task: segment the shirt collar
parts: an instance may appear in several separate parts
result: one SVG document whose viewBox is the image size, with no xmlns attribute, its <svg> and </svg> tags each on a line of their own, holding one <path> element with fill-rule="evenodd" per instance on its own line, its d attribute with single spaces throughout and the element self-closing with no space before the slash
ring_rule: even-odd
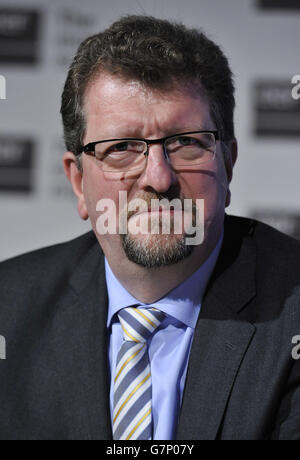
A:
<svg viewBox="0 0 300 460">
<path fill-rule="evenodd" d="M 106 258 L 105 259 L 105 268 L 108 298 L 108 310 L 107 327 L 110 326 L 113 316 L 120 310 L 129 306 L 138 305 L 147 307 L 152 306 L 159 309 L 169 315 L 175 318 L 189 327 L 195 328 L 200 310 L 202 300 L 207 284 L 212 273 L 219 255 L 223 240 L 223 232 L 217 244 L 208 258 L 195 273 L 163 297 L 154 303 L 148 304 L 139 301 L 127 291 L 123 285 L 118 280 L 112 271 Z"/>
</svg>

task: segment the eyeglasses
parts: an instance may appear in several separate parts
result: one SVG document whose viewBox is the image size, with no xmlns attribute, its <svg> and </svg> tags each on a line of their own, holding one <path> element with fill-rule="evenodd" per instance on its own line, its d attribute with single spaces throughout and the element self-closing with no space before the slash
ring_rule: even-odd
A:
<svg viewBox="0 0 300 460">
<path fill-rule="evenodd" d="M 126 138 L 103 140 L 90 143 L 82 147 L 78 154 L 84 153 L 95 157 L 98 164 L 103 171 L 112 172 L 119 172 L 137 170 L 145 167 L 149 153 L 149 145 L 162 144 L 165 157 L 175 170 L 184 166 L 189 167 L 208 162 L 214 160 L 216 153 L 216 141 L 220 140 L 219 131 L 193 131 L 178 134 L 158 139 L 148 139 Z"/>
</svg>

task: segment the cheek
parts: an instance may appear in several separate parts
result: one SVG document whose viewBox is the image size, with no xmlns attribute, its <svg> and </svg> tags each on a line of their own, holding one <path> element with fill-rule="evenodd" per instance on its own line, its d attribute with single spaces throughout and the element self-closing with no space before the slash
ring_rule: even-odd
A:
<svg viewBox="0 0 300 460">
<path fill-rule="evenodd" d="M 87 169 L 87 167 L 84 171 L 83 180 L 83 192 L 86 205 L 90 219 L 93 224 L 97 218 L 97 213 L 96 209 L 98 201 L 106 196 L 107 196 L 107 187 L 103 186 L 104 185 L 99 176 L 99 174 L 95 173 L 94 168 Z"/>
<path fill-rule="evenodd" d="M 216 222 L 223 219 L 224 214 L 226 205 L 226 200 L 228 188 L 227 174 L 226 173 L 225 168 L 220 168 L 215 176 L 211 178 L 210 182 L 207 186 L 206 194 L 205 199 L 205 210 L 206 214 L 205 219 L 207 222 L 207 224 Z"/>
<path fill-rule="evenodd" d="M 83 189 L 84 197 L 90 219 L 93 226 L 94 227 L 99 216 L 100 216 L 101 212 L 97 211 L 97 205 L 100 200 L 111 200 L 114 204 L 118 218 L 119 207 L 118 209 L 119 201 L 119 191 L 126 191 L 129 196 L 130 187 L 132 187 L 132 181 L 122 179 L 122 177 L 113 176 L 111 175 L 108 177 L 95 168 L 85 171 L 83 183 Z"/>
<path fill-rule="evenodd" d="M 226 172 L 221 167 L 215 170 L 212 169 L 203 171 L 198 173 L 191 174 L 187 174 L 181 179 L 182 189 L 186 198 L 189 194 L 193 199 L 202 198 L 207 200 L 210 202 L 220 198 L 224 193 L 225 195 L 228 187 L 227 180 Z"/>
<path fill-rule="evenodd" d="M 190 197 L 194 200 L 199 199 L 204 199 L 205 219 L 207 222 L 215 220 L 216 217 L 224 212 L 228 186 L 228 185 L 226 172 L 221 163 L 215 170 L 210 169 L 197 174 L 188 174 L 185 178 L 183 188 L 183 192 L 186 199 Z"/>
</svg>

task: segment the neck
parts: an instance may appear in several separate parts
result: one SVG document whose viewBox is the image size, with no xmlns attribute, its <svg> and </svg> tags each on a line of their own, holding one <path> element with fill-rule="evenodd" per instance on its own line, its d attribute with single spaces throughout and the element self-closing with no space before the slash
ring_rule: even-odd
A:
<svg viewBox="0 0 300 460">
<path fill-rule="evenodd" d="M 110 251 L 104 251 L 111 269 L 116 277 L 129 293 L 135 297 L 138 301 L 149 304 L 157 301 L 192 275 L 207 259 L 217 244 L 219 237 L 209 244 L 197 246 L 189 257 L 176 264 L 151 269 L 140 266 L 128 260 L 126 256 L 118 257 Z"/>
</svg>

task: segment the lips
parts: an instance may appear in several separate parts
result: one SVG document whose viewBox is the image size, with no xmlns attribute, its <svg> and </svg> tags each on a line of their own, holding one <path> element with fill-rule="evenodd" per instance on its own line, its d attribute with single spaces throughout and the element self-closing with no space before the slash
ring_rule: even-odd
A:
<svg viewBox="0 0 300 460">
<path fill-rule="evenodd" d="M 135 216 L 143 214 L 154 213 L 159 213 L 161 214 L 165 212 L 168 212 L 173 214 L 176 211 L 173 209 L 164 208 L 162 209 L 152 209 L 150 208 L 146 211 L 145 211 L 129 213 L 130 214 L 129 217 L 132 217 L 132 215 L 136 215 Z M 182 212 L 182 210 L 179 211 Z"/>
</svg>

